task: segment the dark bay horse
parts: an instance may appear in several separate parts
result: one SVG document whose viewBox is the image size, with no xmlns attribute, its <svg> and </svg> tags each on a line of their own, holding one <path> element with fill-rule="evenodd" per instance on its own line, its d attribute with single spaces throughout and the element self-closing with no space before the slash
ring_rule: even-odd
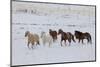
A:
<svg viewBox="0 0 100 67">
<path fill-rule="evenodd" d="M 55 42 L 57 39 L 57 32 L 54 30 L 49 29 L 49 33 L 52 37 L 53 38 L 53 42 Z"/>
<path fill-rule="evenodd" d="M 67 33 L 70 37 L 73 42 L 76 42 L 74 38 L 74 35 L 72 33 L 68 32 Z"/>
<path fill-rule="evenodd" d="M 79 44 L 81 40 L 83 44 L 83 40 L 86 39 L 87 39 L 88 44 L 89 43 L 92 43 L 91 35 L 87 32 L 84 33 L 79 31 L 75 31 L 75 34 L 74 34 L 77 40 L 78 38 L 79 42 Z"/>
<path fill-rule="evenodd" d="M 69 32 L 65 33 L 67 32 L 63 32 L 63 30 L 61 29 L 58 30 L 58 35 L 61 34 L 61 47 L 62 45 L 62 41 L 64 41 L 65 42 L 65 46 L 66 44 L 66 40 L 68 40 L 70 46 L 70 44 L 72 39 L 75 43 L 74 36 L 75 35 L 73 35 Z"/>
</svg>

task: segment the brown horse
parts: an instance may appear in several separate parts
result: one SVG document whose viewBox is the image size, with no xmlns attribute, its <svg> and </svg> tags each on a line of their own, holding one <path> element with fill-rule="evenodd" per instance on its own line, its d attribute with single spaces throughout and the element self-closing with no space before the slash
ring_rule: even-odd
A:
<svg viewBox="0 0 100 67">
<path fill-rule="evenodd" d="M 76 42 L 74 38 L 74 35 L 72 33 L 68 32 L 66 33 L 69 34 L 70 37 L 73 42 Z"/>
<path fill-rule="evenodd" d="M 81 39 L 83 44 L 83 40 L 86 39 L 87 39 L 88 44 L 89 43 L 92 43 L 91 35 L 87 32 L 84 33 L 79 31 L 75 31 L 75 36 L 77 40 L 78 38 L 80 44 Z"/>
<path fill-rule="evenodd" d="M 49 29 L 49 33 L 52 37 L 53 38 L 53 42 L 55 42 L 57 39 L 57 32 L 54 30 Z"/>
<path fill-rule="evenodd" d="M 58 30 L 58 35 L 61 34 L 61 47 L 62 45 L 62 41 L 64 40 L 66 46 L 66 40 L 68 40 L 70 46 L 70 44 L 72 39 L 75 43 L 74 36 L 75 35 L 73 35 L 69 32 L 65 33 L 67 32 L 63 32 L 63 30 L 61 29 Z"/>
</svg>

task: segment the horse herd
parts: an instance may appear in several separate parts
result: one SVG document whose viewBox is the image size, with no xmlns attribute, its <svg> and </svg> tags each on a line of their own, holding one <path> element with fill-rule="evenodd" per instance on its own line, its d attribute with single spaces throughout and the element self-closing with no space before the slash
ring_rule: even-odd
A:
<svg viewBox="0 0 100 67">
<path fill-rule="evenodd" d="M 27 45 L 29 49 L 29 44 L 33 44 L 32 45 L 31 47 L 32 49 L 35 44 L 38 45 L 40 45 L 40 38 L 42 39 L 42 43 L 45 45 L 47 42 L 49 44 L 49 48 L 50 47 L 52 43 L 56 41 L 58 38 L 58 37 L 56 36 L 61 35 L 61 38 L 60 45 L 63 46 L 62 44 L 63 40 L 66 46 L 67 45 L 66 42 L 68 39 L 69 45 L 70 46 L 71 41 L 76 42 L 75 39 L 75 38 L 78 39 L 79 44 L 81 40 L 82 44 L 83 44 L 83 40 L 86 39 L 87 39 L 87 43 L 92 43 L 92 41 L 90 33 L 86 32 L 82 32 L 75 30 L 73 35 L 71 32 L 65 32 L 61 29 L 58 30 L 58 32 L 55 30 L 49 29 L 49 34 L 48 34 L 45 32 L 41 32 L 41 36 L 39 38 L 39 35 L 38 34 L 34 34 L 29 31 L 26 31 L 25 33 L 25 37 L 28 37 L 28 41 Z"/>
</svg>

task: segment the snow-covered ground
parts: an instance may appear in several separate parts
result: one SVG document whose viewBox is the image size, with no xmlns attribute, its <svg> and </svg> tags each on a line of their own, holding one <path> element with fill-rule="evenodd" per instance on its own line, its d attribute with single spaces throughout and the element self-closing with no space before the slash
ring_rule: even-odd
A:
<svg viewBox="0 0 100 67">
<path fill-rule="evenodd" d="M 17 14 L 12 14 L 12 65 L 18 65 L 35 64 L 53 63 L 66 62 L 82 61 L 86 61 L 95 60 L 95 17 L 91 17 L 78 15 L 70 15 L 72 14 L 66 15 L 38 15 L 26 13 L 15 13 Z M 27 38 L 23 37 L 25 36 L 25 31 L 29 31 L 33 33 L 37 33 L 40 36 L 41 31 L 44 31 L 48 33 L 49 29 L 52 29 L 58 31 L 58 29 L 63 29 L 63 31 L 68 32 L 72 32 L 70 33 L 74 34 L 74 31 L 77 30 L 84 32 L 89 32 L 91 34 L 92 38 L 92 44 L 87 44 L 87 40 L 84 40 L 84 44 L 78 42 L 78 40 L 74 39 L 77 41 L 76 43 L 72 42 L 71 41 L 71 46 L 64 46 L 64 42 L 63 45 L 63 47 L 61 47 L 60 42 L 60 36 L 59 34 L 58 39 L 54 44 L 53 42 L 51 47 L 49 47 L 47 43 L 45 46 L 42 44 L 41 37 L 40 40 L 40 45 L 36 46 L 34 46 L 34 49 L 28 49 L 27 44 Z M 67 43 L 68 45 L 68 42 Z"/>
</svg>

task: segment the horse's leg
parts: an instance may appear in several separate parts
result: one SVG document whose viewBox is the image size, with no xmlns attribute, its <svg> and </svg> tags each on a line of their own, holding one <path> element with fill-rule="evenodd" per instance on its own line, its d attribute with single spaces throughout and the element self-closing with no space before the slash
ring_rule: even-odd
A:
<svg viewBox="0 0 100 67">
<path fill-rule="evenodd" d="M 65 44 L 65 47 L 66 45 L 67 47 L 66 40 L 64 40 Z"/>
<path fill-rule="evenodd" d="M 45 46 L 45 41 L 43 41 L 43 45 Z"/>
<path fill-rule="evenodd" d="M 69 43 L 69 45 L 70 47 L 71 39 L 68 39 Z"/>
<path fill-rule="evenodd" d="M 62 42 L 63 40 L 61 38 L 61 45 L 62 47 Z"/>
<path fill-rule="evenodd" d="M 90 39 L 88 37 L 87 39 L 87 43 L 89 43 Z"/>
<path fill-rule="evenodd" d="M 53 43 L 55 41 L 53 37 Z"/>
<path fill-rule="evenodd" d="M 49 47 L 51 47 L 51 42 L 49 42 Z"/>
<path fill-rule="evenodd" d="M 56 36 L 56 41 L 57 39 L 57 34 Z"/>
<path fill-rule="evenodd" d="M 92 43 L 91 35 L 88 39 L 89 39 L 88 43 L 89 41 L 91 45 Z"/>
<path fill-rule="evenodd" d="M 34 42 L 33 41 L 31 48 L 33 49 Z"/>
<path fill-rule="evenodd" d="M 83 41 L 85 39 L 82 39 L 82 44 L 84 44 Z"/>
<path fill-rule="evenodd" d="M 29 48 L 30 41 L 29 43 L 29 40 L 27 44 L 28 48 Z"/>
<path fill-rule="evenodd" d="M 80 42 L 80 37 L 79 39 L 79 44 Z"/>
<path fill-rule="evenodd" d="M 53 43 L 54 42 L 56 41 L 56 37 L 52 38 L 54 39 Z"/>
<path fill-rule="evenodd" d="M 41 42 L 37 41 L 37 44 L 40 45 L 40 43 Z"/>
<path fill-rule="evenodd" d="M 53 42 L 52 38 L 49 42 L 49 46 L 50 48 Z"/>
</svg>

